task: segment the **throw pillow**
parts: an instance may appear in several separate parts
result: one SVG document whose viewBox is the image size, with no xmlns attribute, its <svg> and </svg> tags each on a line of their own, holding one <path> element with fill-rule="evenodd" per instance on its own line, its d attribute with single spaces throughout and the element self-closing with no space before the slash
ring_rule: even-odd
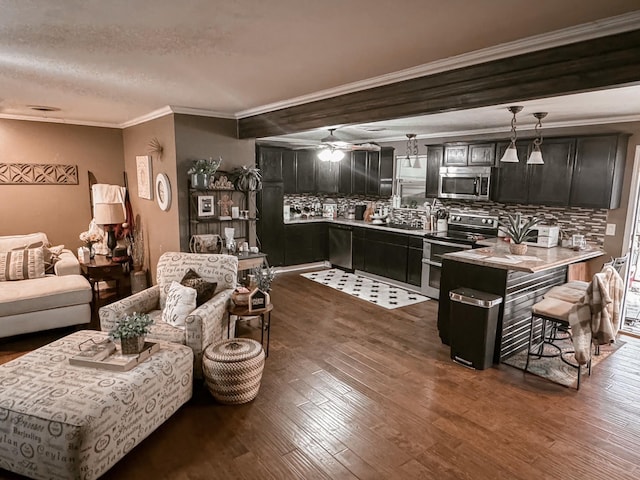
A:
<svg viewBox="0 0 640 480">
<path fill-rule="evenodd" d="M 198 307 L 209 300 L 214 296 L 217 286 L 217 282 L 209 282 L 204 279 L 196 272 L 192 269 L 189 269 L 182 279 L 180 283 L 185 286 L 190 287 L 195 289 L 197 293 L 197 305 Z"/>
<path fill-rule="evenodd" d="M 195 289 L 182 285 L 174 280 L 170 285 L 166 299 L 165 307 L 162 313 L 162 321 L 177 327 L 184 327 L 186 318 L 196 307 L 196 301 L 197 293 Z"/>
<path fill-rule="evenodd" d="M 45 273 L 50 274 L 55 273 L 54 268 L 56 262 L 60 259 L 60 255 L 64 249 L 64 245 L 56 245 L 58 246 L 43 247 L 44 260 L 45 266 Z"/>
<path fill-rule="evenodd" d="M 0 253 L 0 281 L 20 280 L 44 277 L 45 275 L 44 255 L 42 247 L 38 248 L 16 250 Z"/>
</svg>

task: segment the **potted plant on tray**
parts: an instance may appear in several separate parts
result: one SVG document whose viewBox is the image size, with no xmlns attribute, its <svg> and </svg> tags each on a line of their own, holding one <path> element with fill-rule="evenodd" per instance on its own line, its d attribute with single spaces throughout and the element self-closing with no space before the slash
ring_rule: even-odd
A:
<svg viewBox="0 0 640 480">
<path fill-rule="evenodd" d="M 528 246 L 523 243 L 530 238 L 533 227 L 540 223 L 540 219 L 533 217 L 527 221 L 523 221 L 522 216 L 520 213 L 506 215 L 508 219 L 499 221 L 499 224 L 503 227 L 505 232 L 510 239 L 509 249 L 512 254 L 519 255 L 525 255 Z"/>
<path fill-rule="evenodd" d="M 209 159 L 198 159 L 193 161 L 192 165 L 186 173 L 191 176 L 191 186 L 196 189 L 208 189 L 211 179 L 218 169 L 222 161 L 221 157 L 216 160 L 210 157 Z"/>
<path fill-rule="evenodd" d="M 149 315 L 145 313 L 132 312 L 132 314 L 128 314 L 121 318 L 116 324 L 114 328 L 108 335 L 114 340 L 119 339 L 121 343 L 122 354 L 137 354 L 141 352 L 144 346 L 146 334 L 149 332 L 149 327 L 153 322 Z"/>
</svg>

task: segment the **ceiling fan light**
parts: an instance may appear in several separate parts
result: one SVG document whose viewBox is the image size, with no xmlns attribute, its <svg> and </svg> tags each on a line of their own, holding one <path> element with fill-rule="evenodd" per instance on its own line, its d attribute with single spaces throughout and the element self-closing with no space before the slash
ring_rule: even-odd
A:
<svg viewBox="0 0 640 480">
<path fill-rule="evenodd" d="M 519 161 L 517 154 L 517 150 L 515 144 L 516 143 L 511 142 L 509 146 L 505 151 L 501 159 L 500 160 L 501 162 L 510 163 L 518 163 Z"/>
<path fill-rule="evenodd" d="M 544 164 L 541 151 L 539 145 L 535 144 L 537 145 L 534 145 L 531 153 L 527 161 L 527 164 L 534 165 L 539 165 Z"/>
<path fill-rule="evenodd" d="M 330 161 L 333 162 L 340 162 L 345 156 L 345 152 L 341 150 L 337 149 L 331 152 L 331 156 Z"/>
<path fill-rule="evenodd" d="M 320 150 L 317 155 L 320 160 L 323 161 L 331 161 L 332 155 L 332 150 L 328 148 L 327 148 Z"/>
</svg>

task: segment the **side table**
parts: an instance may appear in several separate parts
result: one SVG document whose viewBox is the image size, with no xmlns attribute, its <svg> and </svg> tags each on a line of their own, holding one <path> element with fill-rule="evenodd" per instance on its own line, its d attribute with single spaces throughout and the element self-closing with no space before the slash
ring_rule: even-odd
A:
<svg viewBox="0 0 640 480">
<path fill-rule="evenodd" d="M 243 317 L 250 317 L 259 316 L 261 320 L 261 345 L 264 345 L 264 333 L 266 328 L 267 338 L 265 350 L 265 356 L 268 357 L 269 353 L 270 330 L 271 318 L 271 312 L 273 309 L 273 304 L 271 303 L 262 309 L 257 309 L 250 311 L 247 306 L 239 306 L 231 304 L 227 311 L 227 338 L 230 339 L 230 332 L 231 316 L 234 315 L 239 319 Z"/>
<path fill-rule="evenodd" d="M 115 262 L 103 255 L 97 255 L 87 263 L 79 262 L 83 274 L 90 283 L 92 290 L 92 302 L 94 313 L 97 312 L 99 297 L 99 282 L 108 281 L 114 281 L 116 285 L 116 291 L 118 296 L 120 295 L 121 287 L 120 283 L 127 275 L 123 268 L 122 264 Z"/>
</svg>

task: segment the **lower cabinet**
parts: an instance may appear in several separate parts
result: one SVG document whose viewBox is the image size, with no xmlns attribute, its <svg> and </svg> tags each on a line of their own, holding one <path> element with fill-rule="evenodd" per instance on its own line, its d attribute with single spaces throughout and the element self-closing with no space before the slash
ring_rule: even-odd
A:
<svg viewBox="0 0 640 480">
<path fill-rule="evenodd" d="M 365 271 L 365 253 L 366 247 L 365 232 L 365 228 L 359 228 L 355 227 L 352 231 L 352 266 L 354 270 L 358 270 Z"/>
<path fill-rule="evenodd" d="M 326 260 L 328 258 L 327 243 L 327 224 L 319 222 L 318 223 L 302 224 L 285 225 L 284 246 L 284 265 L 295 265 Z"/>
<path fill-rule="evenodd" d="M 423 241 L 422 237 L 409 236 L 408 254 L 407 261 L 407 278 L 406 283 L 419 287 L 421 286 L 422 276 Z"/>
<path fill-rule="evenodd" d="M 386 232 L 374 230 L 365 230 L 364 271 L 387 278 L 406 283 L 407 279 L 408 255 L 408 243 L 409 235 Z"/>
</svg>

